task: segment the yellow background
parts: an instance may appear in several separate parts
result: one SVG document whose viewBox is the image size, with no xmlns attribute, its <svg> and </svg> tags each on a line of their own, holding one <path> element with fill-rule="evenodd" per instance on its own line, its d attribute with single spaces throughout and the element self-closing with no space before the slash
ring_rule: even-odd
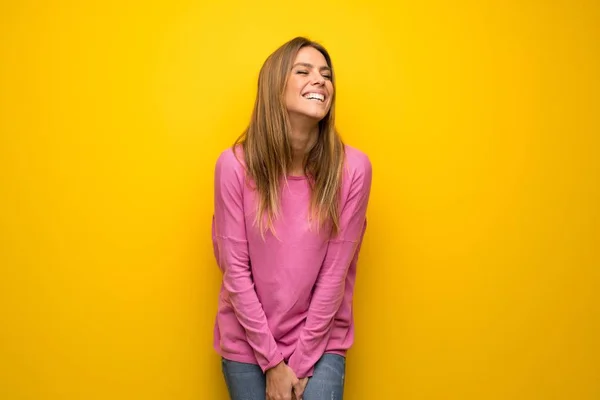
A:
<svg viewBox="0 0 600 400">
<path fill-rule="evenodd" d="M 212 173 L 216 157 L 245 128 L 253 103 L 258 70 L 270 51 L 297 34 L 323 42 L 332 54 L 338 78 L 338 125 L 346 142 L 369 153 L 375 170 L 368 230 L 360 262 L 355 301 L 357 330 L 355 346 L 349 354 L 346 399 L 574 399 L 600 399 L 600 95 L 600 7 L 596 1 L 333 1 L 328 2 L 56 1 L 3 1 L 0 10 L 0 399 L 10 400 L 226 399 L 218 358 L 210 347 L 220 277 L 211 253 Z"/>
</svg>

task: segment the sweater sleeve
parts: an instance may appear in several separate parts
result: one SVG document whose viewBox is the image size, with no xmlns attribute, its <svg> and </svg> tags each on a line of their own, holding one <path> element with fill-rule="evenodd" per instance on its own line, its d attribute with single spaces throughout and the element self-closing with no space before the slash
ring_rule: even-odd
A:
<svg viewBox="0 0 600 400">
<path fill-rule="evenodd" d="M 213 235 L 218 264 L 223 273 L 223 285 L 239 322 L 245 330 L 247 341 L 252 348 L 256 358 L 263 372 L 282 362 L 283 357 L 269 328 L 266 316 L 255 290 L 250 267 L 248 244 L 246 233 L 243 196 L 243 186 L 245 182 L 245 173 L 243 167 L 238 161 L 232 151 L 225 151 L 217 161 L 215 170 L 214 191 L 214 231 Z"/>
<path fill-rule="evenodd" d="M 339 234 L 329 241 L 326 255 L 317 278 L 305 325 L 300 334 L 296 347 L 289 360 L 288 364 L 299 378 L 312 376 L 314 365 L 324 353 L 329 339 L 334 318 L 341 305 L 344 296 L 346 276 L 350 265 L 354 258 L 363 236 L 366 222 L 366 213 L 370 193 L 372 172 L 369 159 L 364 154 L 362 161 L 351 177 L 350 190 L 341 209 Z"/>
</svg>

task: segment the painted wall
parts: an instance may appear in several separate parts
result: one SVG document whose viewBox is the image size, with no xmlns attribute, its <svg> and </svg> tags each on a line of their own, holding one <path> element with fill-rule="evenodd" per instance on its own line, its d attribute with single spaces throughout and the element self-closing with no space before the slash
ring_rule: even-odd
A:
<svg viewBox="0 0 600 400">
<path fill-rule="evenodd" d="M 226 399 L 219 362 L 210 345 L 220 277 L 211 253 L 212 173 L 217 154 L 232 143 L 249 119 L 259 67 L 270 52 L 295 35 L 306 35 L 325 44 L 333 56 L 339 83 L 338 124 L 345 141 L 369 153 L 374 166 L 374 185 L 355 298 L 357 334 L 348 362 L 346 399 L 545 399 L 600 399 L 600 163 L 599 159 L 600 107 L 600 5 L 592 1 L 332 1 L 321 3 L 266 1 L 253 2 L 127 1 L 82 2 L 53 0 L 2 2 L 0 14 L 0 398 L 8 400 Z"/>
</svg>

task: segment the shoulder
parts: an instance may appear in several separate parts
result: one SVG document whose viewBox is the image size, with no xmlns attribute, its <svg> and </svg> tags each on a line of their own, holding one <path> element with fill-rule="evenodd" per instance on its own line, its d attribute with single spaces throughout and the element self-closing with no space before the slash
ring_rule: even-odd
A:
<svg viewBox="0 0 600 400">
<path fill-rule="evenodd" d="M 238 169 L 239 168 L 244 168 L 244 155 L 242 147 L 238 144 L 235 149 L 231 147 L 226 149 L 221 152 L 217 158 L 216 165 L 218 167 L 222 167 Z"/>
<path fill-rule="evenodd" d="M 218 156 L 215 165 L 215 178 L 218 180 L 232 180 L 234 179 L 240 181 L 245 175 L 244 153 L 242 147 L 238 145 L 234 148 L 229 148 L 222 151 Z"/>
<path fill-rule="evenodd" d="M 356 177 L 367 178 L 370 180 L 372 173 L 372 165 L 370 159 L 366 153 L 356 148 L 349 145 L 345 145 L 345 169 L 347 173 L 351 176 Z"/>
</svg>

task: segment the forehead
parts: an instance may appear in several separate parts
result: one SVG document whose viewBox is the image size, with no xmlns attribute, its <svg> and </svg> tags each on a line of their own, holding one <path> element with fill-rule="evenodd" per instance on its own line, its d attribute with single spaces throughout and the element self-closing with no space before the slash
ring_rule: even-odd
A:
<svg viewBox="0 0 600 400">
<path fill-rule="evenodd" d="M 319 67 L 328 66 L 327 62 L 325 58 L 321 52 L 314 48 L 309 46 L 307 46 L 300 49 L 293 63 L 306 63 L 311 64 L 319 68 Z"/>
</svg>

